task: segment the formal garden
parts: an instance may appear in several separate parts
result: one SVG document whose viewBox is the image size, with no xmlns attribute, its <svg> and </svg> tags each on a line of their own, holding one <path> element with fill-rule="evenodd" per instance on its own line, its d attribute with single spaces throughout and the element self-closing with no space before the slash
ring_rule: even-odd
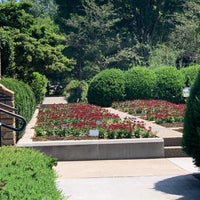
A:
<svg viewBox="0 0 200 200">
<path fill-rule="evenodd" d="M 92 0 L 76 1 L 5 0 L 0 2 L 0 84 L 13 91 L 17 113 L 25 118 L 28 123 L 31 119 L 35 110 L 39 109 L 33 140 L 38 142 L 54 140 L 54 142 L 62 140 L 75 141 L 87 140 L 110 141 L 146 139 L 155 139 L 158 135 L 143 121 L 148 121 L 167 127 L 182 127 L 181 131 L 183 135 L 182 144 L 184 152 L 193 157 L 195 165 L 200 166 L 199 139 L 200 131 L 199 108 L 200 86 L 199 21 L 199 2 L 191 0 L 185 1 L 176 1 L 172 0 L 146 3 L 142 1 L 96 1 Z M 63 199 L 61 192 L 57 189 L 55 184 L 56 176 L 52 168 L 56 165 L 56 159 L 47 156 L 33 149 L 4 146 L 0 148 L 0 199 L 5 200 L 15 199 L 56 200 Z M 45 96 L 62 96 L 66 98 L 66 104 L 52 105 L 42 105 Z M 116 114 L 112 114 L 105 108 L 109 107 L 130 114 L 130 118 L 123 119 Z M 183 96 L 184 88 L 190 89 L 190 97 Z M 17 133 L 17 140 L 23 137 L 24 132 Z M 21 122 L 16 119 L 16 127 L 20 127 Z M 142 120 L 134 120 L 138 117 Z"/>
<path fill-rule="evenodd" d="M 4 78 L 0 81 L 6 86 L 16 92 L 16 106 L 19 112 L 30 119 L 37 105 L 39 106 L 39 111 L 35 128 L 35 141 L 54 140 L 93 140 L 118 139 L 151 138 L 156 137 L 156 133 L 142 121 L 133 120 L 132 118 L 122 119 L 117 115 L 109 113 L 106 107 L 111 107 L 127 113 L 134 117 L 136 116 L 142 119 L 162 125 L 171 124 L 171 126 L 184 125 L 184 117 L 187 110 L 187 100 L 189 104 L 192 99 L 186 100 L 181 93 L 189 77 L 191 83 L 193 84 L 198 73 L 192 75 L 185 69 L 179 71 L 172 67 L 165 67 L 155 70 L 156 71 L 140 67 L 136 67 L 126 72 L 116 69 L 108 69 L 101 72 L 95 76 L 87 87 L 80 87 L 81 83 L 72 88 L 66 87 L 67 92 L 66 101 L 70 98 L 71 102 L 64 104 L 40 104 L 44 98 L 47 81 L 42 75 L 36 74 L 32 82 L 35 87 L 31 87 L 23 82 L 8 78 Z M 10 179 L 5 179 L 1 178 L 1 194 L 4 198 L 15 195 L 7 191 L 7 187 L 11 187 L 8 183 Z M 11 161 L 6 161 L 14 172 L 10 172 L 14 177 L 19 173 L 15 170 L 15 166 L 19 165 L 18 157 L 10 157 Z M 28 174 L 31 170 L 30 178 L 34 181 L 40 178 L 36 176 L 34 167 L 31 163 L 32 169 L 26 168 Z M 5 148 L 5 151 L 11 151 L 11 155 L 19 151 L 26 154 L 26 152 L 17 148 Z M 48 158 L 52 164 L 45 164 L 51 168 L 57 162 Z M 188 140 L 184 140 L 186 145 L 184 147 L 187 153 Z M 13 182 L 12 187 L 15 188 L 18 183 Z M 184 138 L 188 137 L 184 131 Z M 198 164 L 198 155 L 195 162 Z M 195 70 L 199 66 L 193 66 Z M 52 175 L 52 181 L 56 176 Z M 3 149 L 0 154 L 4 155 Z M 51 186 L 55 187 L 53 181 Z M 97 134 L 94 130 L 98 130 L 98 134 Z M 0 167 L 5 167 L 2 163 Z"/>
</svg>

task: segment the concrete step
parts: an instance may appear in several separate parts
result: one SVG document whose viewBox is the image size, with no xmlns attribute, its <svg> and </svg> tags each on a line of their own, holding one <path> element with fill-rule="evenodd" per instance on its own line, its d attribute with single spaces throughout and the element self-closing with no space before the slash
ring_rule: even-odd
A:
<svg viewBox="0 0 200 200">
<path fill-rule="evenodd" d="M 169 137 L 165 138 L 167 137 L 163 138 L 164 140 L 164 145 L 165 147 L 172 146 L 181 146 L 182 142 L 182 137 L 179 136 L 175 137 Z"/>
<path fill-rule="evenodd" d="M 165 156 L 166 158 L 175 157 L 188 157 L 188 155 L 184 152 L 183 151 L 181 146 L 168 146 L 166 147 L 165 145 L 164 150 Z"/>
</svg>

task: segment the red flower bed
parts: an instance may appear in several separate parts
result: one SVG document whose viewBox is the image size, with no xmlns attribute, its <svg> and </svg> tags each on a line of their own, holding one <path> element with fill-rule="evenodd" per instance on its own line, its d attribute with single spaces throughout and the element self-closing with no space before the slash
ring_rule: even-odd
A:
<svg viewBox="0 0 200 200">
<path fill-rule="evenodd" d="M 98 106 L 88 104 L 80 103 L 70 103 L 68 104 L 63 104 L 43 105 L 40 107 L 36 127 L 36 136 L 55 136 L 66 137 L 73 136 L 77 137 L 89 135 L 90 130 L 98 130 L 99 133 L 98 138 L 107 138 L 111 139 L 118 138 L 128 138 L 151 137 L 156 137 L 149 126 L 146 130 L 144 122 L 140 122 L 134 123 L 129 120 L 122 121 L 118 115 L 112 114 L 106 110 Z"/>
<path fill-rule="evenodd" d="M 152 121 L 154 121 L 159 124 L 167 122 L 171 123 L 176 122 L 183 122 L 185 110 L 185 104 L 176 104 L 162 100 L 132 100 L 134 101 L 114 102 L 112 105 L 112 107 L 122 111 L 124 112 L 128 112 L 130 114 L 141 115 L 144 119 Z"/>
</svg>

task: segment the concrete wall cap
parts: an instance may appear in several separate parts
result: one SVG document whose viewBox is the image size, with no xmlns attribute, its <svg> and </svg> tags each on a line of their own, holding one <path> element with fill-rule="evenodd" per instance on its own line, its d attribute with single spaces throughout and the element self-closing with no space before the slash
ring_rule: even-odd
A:
<svg viewBox="0 0 200 200">
<path fill-rule="evenodd" d="M 14 92 L 6 88 L 4 85 L 0 84 L 0 92 L 8 96 L 13 97 L 14 93 Z"/>
</svg>

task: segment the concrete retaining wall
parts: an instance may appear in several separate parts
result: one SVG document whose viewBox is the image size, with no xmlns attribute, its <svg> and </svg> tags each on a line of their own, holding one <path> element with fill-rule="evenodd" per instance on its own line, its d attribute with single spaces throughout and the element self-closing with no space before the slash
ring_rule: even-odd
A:
<svg viewBox="0 0 200 200">
<path fill-rule="evenodd" d="M 35 142 L 24 143 L 22 142 L 18 143 L 17 146 L 22 147 L 31 147 L 35 149 L 39 150 L 50 156 L 55 157 L 60 161 L 79 160 L 86 160 L 121 159 L 145 158 L 160 158 L 164 157 L 164 142 L 162 138 L 143 138 L 141 139 L 128 139 L 106 140 L 74 141 L 57 141 Z"/>
</svg>

